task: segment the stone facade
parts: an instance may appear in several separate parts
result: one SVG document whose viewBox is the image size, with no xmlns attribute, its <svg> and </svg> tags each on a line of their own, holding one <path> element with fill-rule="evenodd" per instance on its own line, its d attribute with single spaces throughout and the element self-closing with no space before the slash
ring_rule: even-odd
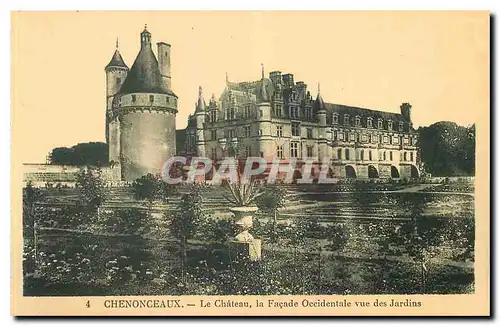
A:
<svg viewBox="0 0 500 326">
<path fill-rule="evenodd" d="M 200 86 L 199 97 L 193 114 L 189 117 L 183 154 L 191 156 L 206 156 L 216 161 L 226 156 L 236 155 L 240 158 L 251 156 L 261 156 L 269 162 L 278 157 L 284 164 L 293 157 L 300 162 L 312 159 L 316 164 L 327 161 L 330 166 L 329 173 L 332 178 L 357 178 L 361 179 L 394 178 L 411 178 L 418 177 L 417 158 L 417 134 L 413 127 L 411 119 L 411 104 L 403 103 L 400 108 L 401 113 L 393 113 L 324 102 L 319 89 L 315 100 L 311 95 L 304 82 L 295 82 L 292 74 L 282 74 L 278 71 L 269 73 L 269 78 L 265 78 L 263 71 L 259 81 L 234 83 L 227 80 L 225 89 L 218 100 L 213 94 L 207 106 Z M 220 144 L 237 138 L 237 148 L 224 148 Z"/>
<path fill-rule="evenodd" d="M 177 112 L 177 102 L 178 98 L 171 89 L 171 65 L 170 60 L 171 46 L 163 42 L 157 43 L 157 51 L 158 61 L 152 50 L 151 43 L 151 34 L 146 29 L 140 34 L 141 49 L 130 71 L 122 58 L 117 48 L 110 62 L 105 68 L 107 79 L 106 138 L 109 145 L 109 160 L 120 169 L 121 180 L 131 181 L 148 173 L 161 173 L 162 167 L 166 160 L 175 155 L 176 141 L 175 117 Z"/>
</svg>

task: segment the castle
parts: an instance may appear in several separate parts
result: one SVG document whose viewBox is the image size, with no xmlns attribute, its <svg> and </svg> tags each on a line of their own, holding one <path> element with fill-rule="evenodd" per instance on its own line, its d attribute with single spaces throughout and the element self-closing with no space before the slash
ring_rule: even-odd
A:
<svg viewBox="0 0 500 326">
<path fill-rule="evenodd" d="M 410 103 L 402 103 L 399 114 L 324 102 L 319 87 L 316 98 L 312 97 L 303 81 L 294 82 L 294 74 L 272 71 L 266 79 L 263 67 L 260 80 L 234 83 L 229 81 L 226 74 L 226 87 L 218 100 L 214 94 L 206 105 L 201 86 L 194 111 L 189 118 L 187 127 L 184 131 L 185 143 L 180 154 L 191 156 L 206 156 L 216 162 L 226 156 L 236 156 L 240 158 L 259 156 L 269 162 L 278 157 L 284 164 L 292 158 L 303 162 L 307 159 L 316 162 L 313 169 L 326 160 L 330 163 L 329 174 L 332 178 L 382 179 L 415 178 L 419 176 L 417 165 L 417 145 L 418 135 L 412 125 Z M 302 177 L 299 171 L 296 178 Z"/>
<path fill-rule="evenodd" d="M 175 122 L 178 98 L 171 88 L 171 46 L 163 42 L 157 43 L 157 58 L 152 50 L 151 35 L 146 26 L 140 35 L 140 50 L 131 68 L 126 65 L 117 47 L 109 63 L 105 68 L 106 78 L 106 140 L 109 146 L 109 155 L 110 165 L 120 173 L 119 178 L 128 181 L 134 180 L 148 173 L 160 173 L 166 159 L 175 155 L 176 141 L 175 137 L 176 131 Z"/>
<path fill-rule="evenodd" d="M 207 106 L 201 86 L 193 114 L 189 115 L 187 127 L 182 130 L 176 130 L 176 119 L 178 99 L 171 86 L 171 46 L 163 42 L 157 42 L 157 57 L 153 52 L 150 33 L 146 27 L 140 34 L 140 50 L 131 68 L 126 65 L 116 43 L 116 49 L 110 61 L 105 67 L 106 79 L 106 140 L 109 146 L 109 167 L 102 169 L 109 181 L 132 181 L 148 173 L 160 173 L 166 160 L 176 155 L 210 157 L 215 165 L 226 156 L 242 158 L 259 155 L 269 163 L 278 158 L 285 165 L 292 158 L 303 164 L 306 160 L 315 162 L 313 174 L 318 172 L 318 165 L 326 161 L 329 165 L 329 178 L 382 179 L 417 178 L 420 172 L 417 167 L 418 135 L 412 124 L 410 103 L 402 103 L 399 114 L 324 102 L 318 85 L 317 96 L 313 98 L 302 80 L 295 83 L 293 74 L 273 70 L 266 79 L 263 66 L 260 80 L 245 82 L 230 82 L 226 74 L 226 87 L 218 99 L 212 94 Z M 36 164 L 25 164 L 24 179 L 41 183 L 51 181 L 74 183 L 74 175 L 77 170 L 71 167 Z M 299 174 L 295 178 L 301 178 L 301 171 L 295 171 Z"/>
</svg>

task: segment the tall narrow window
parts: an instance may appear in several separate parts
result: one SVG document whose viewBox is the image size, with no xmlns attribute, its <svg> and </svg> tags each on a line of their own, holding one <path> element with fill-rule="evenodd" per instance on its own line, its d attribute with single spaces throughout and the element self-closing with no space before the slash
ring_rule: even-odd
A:
<svg viewBox="0 0 500 326">
<path fill-rule="evenodd" d="M 281 145 L 282 146 L 277 146 L 277 157 L 281 159 L 285 158 L 283 156 L 284 153 L 283 152 L 283 146 Z"/>
<path fill-rule="evenodd" d="M 404 161 L 407 161 L 407 152 L 404 152 Z"/>
<path fill-rule="evenodd" d="M 337 159 L 340 160 L 342 159 L 342 149 L 338 149 L 337 152 Z"/>
<path fill-rule="evenodd" d="M 149 98 L 150 102 L 154 102 L 154 95 L 150 95 Z"/>
<path fill-rule="evenodd" d="M 312 139 L 313 137 L 313 132 L 312 128 L 307 128 L 307 138 Z"/>
<path fill-rule="evenodd" d="M 296 122 L 292 122 L 292 136 L 300 136 L 300 124 Z"/>
<path fill-rule="evenodd" d="M 348 160 L 350 159 L 350 151 L 347 147 L 345 150 L 345 159 Z"/>
<path fill-rule="evenodd" d="M 372 152 L 370 149 L 368 153 L 369 154 L 368 157 L 369 161 L 372 161 Z"/>
<path fill-rule="evenodd" d="M 410 152 L 410 161 L 414 162 L 412 161 L 414 161 L 413 152 Z"/>
<path fill-rule="evenodd" d="M 348 125 L 349 123 L 349 116 L 350 115 L 346 114 L 344 116 L 344 125 Z"/>
<path fill-rule="evenodd" d="M 389 156 L 391 162 L 393 159 L 393 152 L 391 151 L 389 151 Z"/>
<path fill-rule="evenodd" d="M 281 126 L 276 126 L 276 136 L 279 137 L 283 137 L 283 127 Z"/>
<path fill-rule="evenodd" d="M 293 158 L 297 158 L 298 156 L 298 143 L 296 142 L 291 142 L 290 145 L 290 156 Z"/>
<path fill-rule="evenodd" d="M 306 147 L 307 151 L 307 156 L 308 158 L 312 158 L 313 156 L 313 146 L 308 146 Z"/>
</svg>

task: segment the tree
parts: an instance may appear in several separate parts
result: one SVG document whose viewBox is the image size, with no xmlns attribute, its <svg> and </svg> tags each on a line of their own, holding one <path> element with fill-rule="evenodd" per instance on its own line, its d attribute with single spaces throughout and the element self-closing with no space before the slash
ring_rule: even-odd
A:
<svg viewBox="0 0 500 326">
<path fill-rule="evenodd" d="M 200 226 L 204 224 L 205 220 L 205 215 L 202 208 L 203 198 L 198 186 L 193 186 L 191 192 L 183 195 L 175 213 L 171 217 L 169 228 L 172 235 L 180 241 L 181 261 L 181 270 L 183 281 L 184 279 L 184 269 L 186 258 L 186 248 L 187 240 L 193 238 Z M 167 212 L 165 212 L 165 217 L 168 218 Z"/>
<path fill-rule="evenodd" d="M 426 292 L 426 281 L 428 272 L 428 268 L 427 264 L 430 259 L 436 255 L 439 247 L 445 240 L 445 234 L 447 227 L 444 219 L 436 216 L 429 216 L 417 214 L 414 213 L 410 220 L 404 224 L 397 230 L 399 242 L 405 248 L 407 253 L 420 268 L 422 292 Z"/>
<path fill-rule="evenodd" d="M 100 208 L 107 198 L 107 193 L 106 184 L 102 175 L 102 171 L 99 167 L 95 168 L 87 167 L 80 169 L 76 176 L 76 186 L 79 190 L 79 200 L 87 209 L 92 210 L 96 210 L 97 214 L 97 218 L 99 218 Z"/>
<path fill-rule="evenodd" d="M 150 216 L 153 204 L 158 201 L 168 202 L 168 197 L 175 194 L 175 189 L 170 185 L 165 182 L 159 175 L 154 175 L 148 172 L 148 174 L 137 179 L 132 183 L 132 191 L 136 200 L 145 200 L 146 204 L 148 208 L 148 217 Z"/>
<path fill-rule="evenodd" d="M 54 148 L 51 153 L 51 164 L 85 166 L 83 165 L 99 166 L 104 166 L 108 164 L 109 154 L 108 146 L 106 143 L 98 142 L 90 142 L 88 143 L 80 143 L 71 147 L 72 148 L 62 147 Z"/>
<path fill-rule="evenodd" d="M 272 185 L 267 187 L 261 196 L 257 197 L 256 202 L 258 208 L 265 212 L 273 213 L 273 218 L 272 222 L 273 228 L 271 239 L 274 242 L 276 242 L 277 234 L 277 230 L 278 210 L 286 205 L 287 201 L 287 192 L 285 188 L 276 185 Z"/>
<path fill-rule="evenodd" d="M 475 171 L 475 125 L 467 127 L 460 126 L 453 122 L 442 121 L 426 127 L 421 127 L 418 129 L 419 135 L 420 158 L 423 164 L 430 173 L 435 176 L 451 176 L 474 175 Z"/>
</svg>

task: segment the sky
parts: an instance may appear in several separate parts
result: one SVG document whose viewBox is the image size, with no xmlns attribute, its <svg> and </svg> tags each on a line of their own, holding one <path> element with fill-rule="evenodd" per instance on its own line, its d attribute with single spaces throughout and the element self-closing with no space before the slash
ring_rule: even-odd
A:
<svg viewBox="0 0 500 326">
<path fill-rule="evenodd" d="M 314 97 L 320 82 L 322 96 L 326 102 L 397 112 L 402 101 L 413 105 L 412 116 L 415 128 L 445 120 L 467 125 L 477 122 L 489 106 L 489 17 L 487 12 L 204 12 L 97 12 L 30 12 L 14 13 L 12 17 L 12 112 L 13 142 L 23 162 L 41 163 L 53 147 L 71 146 L 80 142 L 105 141 L 105 66 L 111 58 L 118 36 L 120 53 L 130 68 L 140 48 L 139 35 L 146 23 L 154 44 L 163 41 L 172 45 L 172 89 L 179 97 L 176 121 L 177 129 L 185 128 L 188 114 L 193 113 L 199 86 L 202 86 L 207 102 L 213 92 L 218 97 L 224 88 L 226 72 L 231 81 L 260 80 L 262 63 L 267 74 L 275 70 L 294 74 L 295 81 L 304 81 Z"/>
</svg>

